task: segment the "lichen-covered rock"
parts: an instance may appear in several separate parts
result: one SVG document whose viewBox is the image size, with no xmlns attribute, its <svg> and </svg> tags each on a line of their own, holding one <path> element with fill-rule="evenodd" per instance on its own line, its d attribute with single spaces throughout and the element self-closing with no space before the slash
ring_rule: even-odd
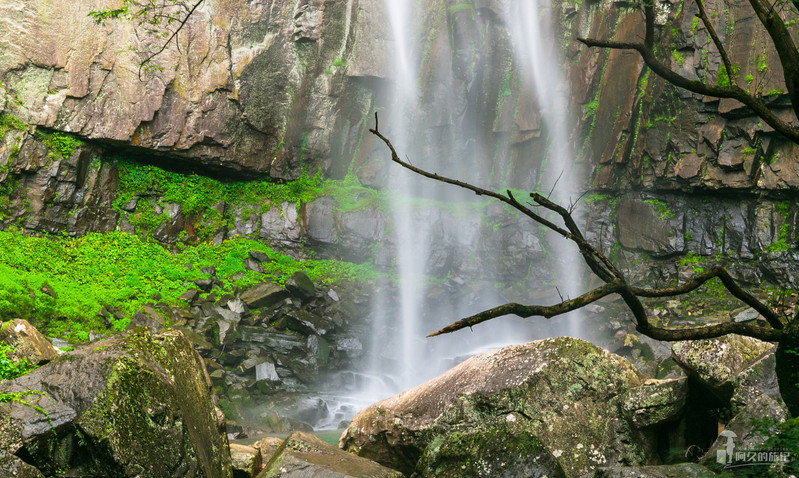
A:
<svg viewBox="0 0 799 478">
<path fill-rule="evenodd" d="M 622 407 L 627 417 L 636 427 L 643 428 L 659 425 L 675 420 L 680 417 L 688 397 L 688 382 L 686 378 L 667 380 L 651 380 L 642 385 L 627 392 L 624 398 Z"/>
<path fill-rule="evenodd" d="M 312 435 L 301 432 L 293 432 L 278 448 L 257 478 L 299 478 L 312 476 L 330 478 L 402 478 L 402 474 L 371 461 L 345 452 L 327 443 Z"/>
<path fill-rule="evenodd" d="M 44 478 L 45 476 L 39 470 L 25 462 L 17 456 L 4 452 L 0 452 L 0 476 L 11 478 Z"/>
<path fill-rule="evenodd" d="M 11 359 L 16 360 L 27 359 L 31 364 L 38 365 L 48 362 L 58 356 L 58 351 L 53 347 L 52 343 L 27 321 L 22 319 L 14 319 L 0 324 L 0 340 L 14 347 Z"/>
<path fill-rule="evenodd" d="M 340 447 L 409 474 L 415 471 L 427 476 L 435 476 L 436 470 L 454 470 L 451 458 L 462 460 L 459 465 L 476 469 L 484 465 L 507 474 L 522 473 L 530 466 L 552 476 L 576 476 L 602 465 L 646 463 L 648 451 L 637 444 L 637 432 L 623 416 L 621 407 L 624 394 L 641 383 L 639 374 L 629 362 L 582 340 L 562 337 L 512 346 L 470 358 L 437 378 L 373 405 L 358 414 L 342 436 Z M 511 444 L 506 461 L 495 461 L 473 454 L 494 449 L 495 444 L 478 438 L 504 436 L 505 443 Z"/>
<path fill-rule="evenodd" d="M 729 335 L 714 339 L 677 342 L 672 345 L 673 358 L 691 375 L 697 378 L 722 400 L 726 401 L 730 399 L 735 391 L 736 379 L 739 374 L 765 356 L 774 349 L 775 345 L 752 338 L 735 335 Z"/>
<path fill-rule="evenodd" d="M 4 452 L 22 454 L 43 473 L 51 475 L 67 470 L 78 470 L 82 473 L 119 476 L 161 477 L 190 475 L 210 477 L 230 477 L 232 473 L 227 439 L 220 425 L 210 391 L 210 383 L 200 358 L 180 332 L 170 330 L 156 337 L 143 330 L 130 335 L 88 345 L 66 354 L 22 377 L 0 384 L 0 393 L 16 393 L 20 399 L 0 404 L 4 416 L 10 417 L 9 426 L 12 432 L 21 434 L 22 443 L 9 443 Z"/>
<path fill-rule="evenodd" d="M 491 423 L 488 432 L 482 429 L 454 433 L 444 436 L 436 436 L 425 450 L 417 466 L 417 470 L 423 477 L 458 478 L 468 476 L 522 476 L 518 473 L 524 470 L 524 476 L 532 478 L 561 478 L 566 476 L 556 459 L 540 440 L 530 433 L 514 429 L 515 421 L 505 423 L 497 422 Z"/>
</svg>

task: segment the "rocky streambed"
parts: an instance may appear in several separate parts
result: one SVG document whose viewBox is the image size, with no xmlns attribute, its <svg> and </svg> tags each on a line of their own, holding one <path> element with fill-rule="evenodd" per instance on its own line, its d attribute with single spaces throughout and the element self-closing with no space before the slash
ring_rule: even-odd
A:
<svg viewBox="0 0 799 478">
<path fill-rule="evenodd" d="M 251 446 L 229 445 L 226 423 L 204 361 L 185 334 L 173 328 L 154 335 L 146 326 L 60 354 L 29 324 L 18 319 L 2 325 L 2 340 L 15 346 L 15 360 L 25 356 L 40 367 L 16 379 L 0 382 L 0 470 L 4 476 L 259 476 L 389 477 L 534 476 L 565 477 L 604 476 L 710 476 L 722 470 L 716 458 L 725 452 L 731 432 L 741 449 L 767 449 L 781 430 L 777 424 L 788 417 L 774 377 L 774 346 L 737 335 L 719 339 L 674 343 L 669 359 L 679 364 L 668 379 L 647 378 L 629 360 L 580 339 L 560 337 L 511 346 L 472 357 L 434 379 L 358 412 L 340 439 L 339 449 L 299 430 L 284 439 L 264 438 Z M 775 470 L 776 462 L 759 470 Z M 291 397 L 288 390 L 276 393 Z"/>
</svg>

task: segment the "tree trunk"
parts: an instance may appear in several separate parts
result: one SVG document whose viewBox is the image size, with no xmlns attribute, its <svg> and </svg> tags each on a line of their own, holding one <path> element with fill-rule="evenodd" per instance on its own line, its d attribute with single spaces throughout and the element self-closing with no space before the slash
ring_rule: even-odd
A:
<svg viewBox="0 0 799 478">
<path fill-rule="evenodd" d="M 799 417 L 799 337 L 794 336 L 779 341 L 776 353 L 776 373 L 779 385 L 780 393 L 792 417 Z"/>
</svg>

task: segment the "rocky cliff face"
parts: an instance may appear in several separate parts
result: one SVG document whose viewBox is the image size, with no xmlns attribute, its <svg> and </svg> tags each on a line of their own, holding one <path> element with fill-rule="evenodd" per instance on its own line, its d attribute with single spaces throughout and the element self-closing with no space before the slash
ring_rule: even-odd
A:
<svg viewBox="0 0 799 478">
<path fill-rule="evenodd" d="M 221 225 L 214 214 L 189 211 L 155 191 L 137 191 L 137 201 L 110 206 L 119 197 L 120 171 L 112 156 L 223 178 L 297 178 L 305 169 L 335 178 L 353 172 L 366 187 L 382 188 L 391 176 L 384 149 L 366 131 L 375 109 L 396 107 L 387 91 L 393 74 L 389 64 L 392 39 L 382 0 L 282 0 L 266 1 L 206 0 L 174 43 L 158 56 L 156 71 L 139 71 L 139 63 L 160 44 L 125 21 L 97 25 L 86 13 L 111 3 L 88 0 L 57 7 L 46 1 L 1 0 L 0 42 L 6 46 L 0 62 L 4 140 L 0 152 L 4 188 L 3 221 L 29 230 L 75 234 L 118 227 L 148 232 L 166 244 L 177 241 L 182 232 L 205 241 L 237 234 L 253 234 L 296 250 L 308 244 L 339 257 L 348 255 L 390 265 L 393 244 L 385 234 L 387 218 L 378 210 L 343 211 L 328 197 L 296 209 L 290 204 L 254 216 L 244 206 L 221 202 L 213 206 L 229 222 Z M 642 34 L 641 12 L 622 2 L 563 2 L 553 6 L 558 41 L 551 46 L 563 56 L 574 121 L 572 137 L 580 164 L 586 166 L 586 187 L 605 194 L 584 207 L 594 235 L 609 250 L 618 248 L 622 259 L 648 253 L 659 267 L 671 262 L 665 281 L 678 274 L 673 258 L 691 253 L 713 260 L 728 256 L 761 261 L 740 274 L 746 278 L 772 277 L 796 285 L 786 264 L 792 263 L 797 211 L 779 200 L 794 195 L 799 185 L 794 148 L 732 101 L 701 98 L 672 88 L 646 70 L 636 53 L 587 49 L 573 39 L 579 36 L 623 39 Z M 423 100 L 433 113 L 420 113 L 412 152 L 444 157 L 444 169 L 466 165 L 467 177 L 498 187 L 540 188 L 548 138 L 540 107 L 519 80 L 502 14 L 508 3 L 497 0 L 476 0 L 465 4 L 433 0 L 424 3 L 422 24 L 412 40 L 419 54 Z M 738 76 L 787 115 L 777 57 L 747 6 L 709 2 L 708 8 L 739 69 Z M 719 59 L 702 26 L 694 22 L 694 5 L 661 2 L 658 44 L 676 72 L 714 82 Z M 479 243 L 465 239 L 442 211 L 440 249 L 431 251 L 429 261 L 451 269 L 446 249 L 455 243 L 477 253 L 510 244 L 537 254 L 546 250 L 546 239 L 501 219 L 481 219 L 480 227 L 501 234 Z M 161 220 L 147 229 L 134 219 L 151 211 Z M 77 147 L 51 140 L 53 131 L 71 134 L 57 137 L 84 141 Z M 519 254 L 510 253 L 505 262 L 519 264 Z M 480 270 L 481 264 L 454 265 Z"/>
<path fill-rule="evenodd" d="M 357 136 L 346 131 L 368 112 L 371 92 L 362 85 L 366 78 L 383 76 L 380 65 L 373 62 L 381 41 L 374 14 L 380 2 L 362 1 L 289 1 L 243 2 L 235 0 L 207 1 L 190 19 L 173 44 L 157 57 L 154 71 L 139 69 L 140 62 L 160 47 L 163 38 L 147 33 L 134 22 L 111 21 L 99 26 L 86 14 L 111 4 L 92 0 L 56 7 L 49 2 L 8 0 L 0 4 L 4 24 L 0 31 L 5 53 L 0 61 L 0 74 L 6 95 L 5 108 L 29 123 L 70 133 L 161 162 L 181 161 L 189 169 L 240 174 L 266 173 L 276 177 L 297 177 L 303 162 L 318 163 L 333 152 L 351 156 Z M 343 62 L 350 56 L 360 59 L 349 64 Z"/>
</svg>

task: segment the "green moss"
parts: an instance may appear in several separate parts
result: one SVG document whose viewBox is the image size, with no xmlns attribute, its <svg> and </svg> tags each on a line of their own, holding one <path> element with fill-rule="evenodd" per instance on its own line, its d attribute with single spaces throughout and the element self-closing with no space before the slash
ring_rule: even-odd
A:
<svg viewBox="0 0 799 478">
<path fill-rule="evenodd" d="M 456 4 L 449 7 L 449 12 L 452 14 L 456 13 L 460 11 L 468 11 L 473 12 L 474 10 L 473 6 L 471 4 L 467 3 L 458 3 L 460 4 Z"/>
<path fill-rule="evenodd" d="M 332 197 L 337 203 L 337 210 L 341 212 L 352 212 L 370 209 L 383 210 L 387 205 L 387 200 L 384 194 L 376 190 L 362 186 L 359 180 L 354 174 L 350 173 L 341 180 L 330 180 L 326 181 L 320 186 L 319 195 Z"/>
<path fill-rule="evenodd" d="M 539 469 L 556 469 L 562 473 L 559 466 L 549 456 L 549 452 L 537 437 L 528 432 L 514 432 L 501 425 L 492 427 L 488 424 L 485 429 L 463 432 L 457 432 L 447 436 L 436 436 L 424 451 L 416 470 L 423 476 L 452 477 L 475 476 L 501 476 L 512 471 Z"/>
<path fill-rule="evenodd" d="M 285 201 L 301 203 L 314 199 L 318 193 L 318 188 L 322 181 L 319 176 L 311 177 L 304 174 L 294 181 L 275 180 L 267 177 L 261 180 L 244 182 L 223 182 L 204 176 L 171 172 L 155 166 L 149 166 L 124 160 L 111 160 L 119 172 L 120 182 L 119 192 L 114 204 L 115 208 L 120 209 L 136 195 L 156 191 L 161 192 L 164 201 L 180 204 L 183 213 L 189 216 L 197 214 L 222 201 L 234 206 L 261 204 L 259 212 L 267 211 L 271 204 Z"/>
<path fill-rule="evenodd" d="M 0 118 L 0 138 L 2 138 L 8 131 L 13 130 L 23 131 L 29 126 L 24 122 L 12 115 L 8 114 L 3 114 Z"/>
<path fill-rule="evenodd" d="M 643 202 L 654 207 L 659 216 L 661 220 L 665 220 L 674 217 L 676 214 L 668 208 L 668 206 L 665 202 L 655 199 L 648 199 Z"/>
<path fill-rule="evenodd" d="M 66 133 L 45 133 L 39 132 L 39 134 L 41 141 L 49 150 L 48 156 L 53 158 L 62 159 L 67 159 L 73 154 L 75 150 L 82 146 L 83 142 L 71 135 Z"/>
<path fill-rule="evenodd" d="M 671 54 L 672 59 L 681 67 L 683 66 L 685 61 L 685 57 L 683 53 L 673 50 Z"/>
<path fill-rule="evenodd" d="M 0 342 L 0 380 L 10 380 L 25 374 L 37 367 L 32 364 L 25 358 L 17 359 L 13 359 L 15 348 L 13 346 Z M 0 402 L 5 401 L 0 398 Z"/>
<path fill-rule="evenodd" d="M 92 330 L 102 334 L 110 329 L 124 330 L 130 319 L 110 319 L 109 324 L 96 314 L 104 307 L 118 309 L 127 318 L 158 294 L 166 304 L 181 305 L 177 297 L 186 290 L 186 284 L 205 277 L 199 269 L 214 265 L 227 290 L 234 286 L 244 287 L 267 279 L 281 283 L 296 271 L 305 270 L 314 281 L 323 283 L 373 281 L 380 275 L 369 265 L 327 260 L 298 261 L 272 250 L 262 243 L 245 239 L 232 239 L 219 244 L 201 244 L 174 251 L 125 232 L 92 233 L 78 239 L 59 237 L 32 237 L 12 231 L 0 231 L 0 318 L 25 318 L 46 334 L 85 341 Z M 251 250 L 264 252 L 275 261 L 264 264 L 265 276 L 245 271 L 243 261 Z M 49 284 L 58 299 L 40 291 L 45 283 Z M 232 281 L 231 276 L 244 272 L 244 278 Z"/>
</svg>

